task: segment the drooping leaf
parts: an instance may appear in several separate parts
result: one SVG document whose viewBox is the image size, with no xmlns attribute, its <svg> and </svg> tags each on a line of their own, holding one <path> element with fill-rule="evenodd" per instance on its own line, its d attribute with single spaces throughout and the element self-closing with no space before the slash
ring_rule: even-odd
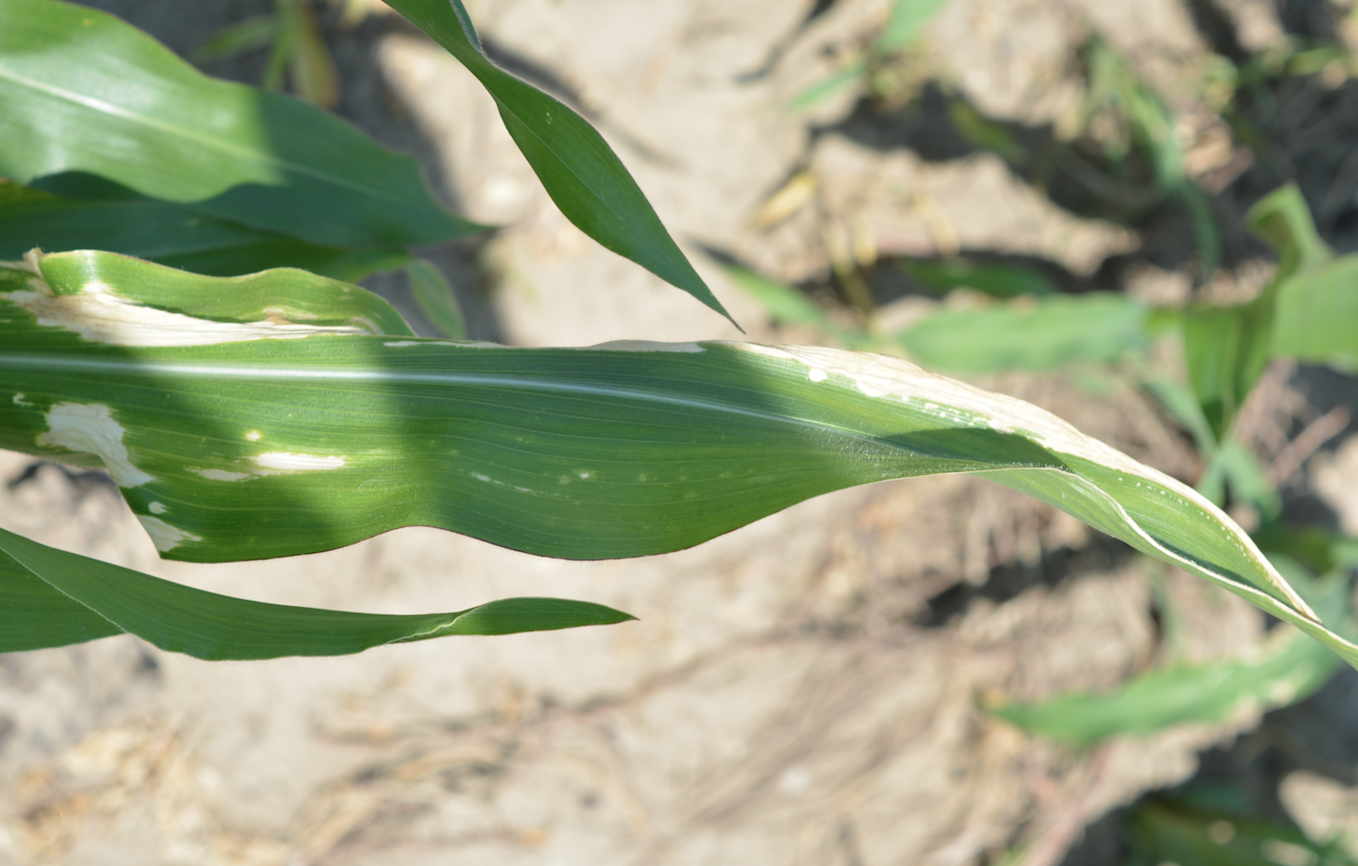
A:
<svg viewBox="0 0 1358 866">
<path fill-rule="evenodd" d="M 430 197 L 414 159 L 382 149 L 345 122 L 291 98 L 205 77 L 155 40 L 109 14 L 55 0 L 5 0 L 0 45 L 0 176 L 22 184 L 60 172 L 83 171 L 101 175 L 154 199 L 191 204 L 204 213 L 332 246 L 399 247 L 440 241 L 481 229 L 448 213 Z"/>
<path fill-rule="evenodd" d="M 83 252 L 37 257 L 0 275 L 0 446 L 53 458 L 103 462 L 164 556 L 202 561 L 278 556 L 333 548 L 402 525 L 436 525 L 518 550 L 573 560 L 637 556 L 686 548 L 820 493 L 857 484 L 941 472 L 973 471 L 1050 503 L 1147 553 L 1179 565 L 1294 624 L 1358 664 L 1358 648 L 1325 629 L 1239 528 L 1195 491 L 1087 437 L 1040 409 L 924 372 L 898 359 L 826 349 L 726 344 L 622 344 L 584 349 L 517 349 L 378 335 L 354 326 L 283 324 L 249 311 L 236 320 L 198 318 L 213 302 L 164 296 L 164 268 L 110 254 Z M 274 296 L 286 296 L 287 271 L 274 273 Z M 337 301 L 362 290 L 333 284 Z"/>
<path fill-rule="evenodd" d="M 1251 208 L 1247 218 L 1250 230 L 1281 255 L 1278 277 L 1284 279 L 1299 270 L 1312 270 L 1320 268 L 1334 258 L 1334 253 L 1319 235 L 1303 195 L 1295 184 L 1287 184 L 1262 199 Z"/>
<path fill-rule="evenodd" d="M 192 207 L 140 197 L 73 199 L 11 183 L 0 185 L 0 260 L 17 260 L 33 248 L 54 250 L 96 248 L 129 255 L 201 274 L 231 277 L 279 267 L 295 267 L 351 283 L 375 272 L 396 269 L 409 262 L 409 254 L 401 250 L 336 248 L 314 244 L 290 235 L 256 229 L 196 211 Z"/>
<path fill-rule="evenodd" d="M 357 653 L 376 646 L 456 635 L 498 635 L 620 623 L 634 617 L 598 604 L 554 598 L 518 598 L 499 600 L 455 613 L 408 615 L 378 615 L 260 603 L 195 589 L 126 568 L 51 548 L 0 528 L 0 652 L 12 652 L 79 643 L 126 632 L 136 635 L 162 649 L 208 660 L 256 660 L 292 656 L 330 656 Z"/>
<path fill-rule="evenodd" d="M 391 0 L 390 5 L 445 48 L 479 80 L 496 102 L 506 128 L 564 216 L 606 248 L 633 261 L 690 294 L 721 315 L 731 318 L 680 250 L 621 161 L 598 132 L 572 109 L 494 64 L 485 54 L 462 0 Z"/>
</svg>

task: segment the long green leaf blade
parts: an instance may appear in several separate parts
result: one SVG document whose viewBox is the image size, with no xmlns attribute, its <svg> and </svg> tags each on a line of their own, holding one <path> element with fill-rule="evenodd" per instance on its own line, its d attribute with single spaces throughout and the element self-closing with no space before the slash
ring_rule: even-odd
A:
<svg viewBox="0 0 1358 866">
<path fill-rule="evenodd" d="M 404 246 L 436 242 L 481 228 L 449 214 L 428 195 L 415 160 L 384 150 L 343 121 L 289 97 L 205 77 L 148 36 L 107 13 L 53 0 L 5 0 L 0 50 L 0 176 L 21 183 L 64 172 L 81 171 L 102 175 L 152 198 L 193 204 L 205 213 L 333 246 Z"/>
<path fill-rule="evenodd" d="M 634 617 L 599 604 L 562 599 L 522 598 L 499 600 L 456 613 L 412 615 L 377 615 L 261 603 L 198 590 L 129 569 L 51 548 L 0 528 L 0 653 L 79 643 L 128 631 L 161 648 L 207 660 L 256 660 L 292 656 L 330 656 L 357 653 L 376 646 L 456 635 L 498 635 L 619 623 Z"/>
<path fill-rule="evenodd" d="M 486 56 L 461 0 L 393 0 L 388 4 L 420 28 L 462 63 L 495 99 L 505 126 L 563 215 L 606 248 L 633 261 L 690 294 L 715 311 L 734 321 L 684 256 L 625 167 L 600 134 L 572 109 L 497 66 Z"/>
<path fill-rule="evenodd" d="M 352 283 L 378 271 L 395 270 L 410 261 L 410 255 L 402 250 L 337 248 L 313 244 L 291 235 L 255 229 L 197 211 L 189 206 L 138 197 L 115 199 L 73 199 L 10 183 L 0 185 L 0 260 L 17 260 L 33 248 L 60 250 L 97 247 L 197 273 L 216 276 L 236 276 L 279 267 L 293 267 Z"/>
<path fill-rule="evenodd" d="M 1195 491 L 1085 436 L 1041 409 L 930 374 L 898 359 L 835 350 L 738 344 L 624 344 L 583 349 L 519 349 L 374 334 L 337 327 L 195 317 L 205 300 L 183 301 L 175 312 L 160 291 L 166 268 L 107 254 L 84 252 L 34 258 L 27 267 L 0 271 L 0 446 L 63 460 L 104 463 L 164 556 L 203 561 L 277 556 L 334 548 L 404 524 L 435 525 L 519 550 L 573 560 L 637 556 L 686 548 L 826 491 L 882 480 L 945 472 L 979 472 L 1058 507 L 1146 552 L 1198 574 L 1312 634 L 1357 664 L 1358 648 L 1327 631 L 1239 527 Z"/>
</svg>

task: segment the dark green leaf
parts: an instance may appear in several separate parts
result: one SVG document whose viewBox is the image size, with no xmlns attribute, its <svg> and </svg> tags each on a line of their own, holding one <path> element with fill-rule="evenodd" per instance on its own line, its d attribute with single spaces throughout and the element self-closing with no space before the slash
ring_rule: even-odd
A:
<svg viewBox="0 0 1358 866">
<path fill-rule="evenodd" d="M 54 549 L 0 529 L 0 653 L 79 643 L 128 631 L 164 650 L 183 653 L 205 660 L 254 660 L 293 656 L 330 656 L 357 653 L 375 646 L 455 635 L 498 635 L 620 623 L 634 617 L 594 603 L 548 598 L 503 599 L 456 613 L 413 615 L 377 615 L 269 604 L 233 598 L 184 586 L 129 569 Z"/>
<path fill-rule="evenodd" d="M 1035 269 L 1011 264 L 978 262 L 963 257 L 937 260 L 913 259 L 902 261 L 901 266 L 911 277 L 940 294 L 959 288 L 968 288 L 999 298 L 1012 298 L 1027 294 L 1037 296 L 1056 293 L 1056 286 L 1044 275 Z"/>
<path fill-rule="evenodd" d="M 1038 408 L 938 377 L 897 359 L 828 349 L 730 344 L 622 344 L 583 349 L 519 349 L 411 338 L 384 323 L 389 308 L 355 288 L 286 269 L 234 280 L 244 288 L 223 293 L 219 281 L 111 254 L 81 252 L 34 257 L 0 272 L 0 446 L 70 462 L 104 463 L 163 556 L 204 561 L 286 555 L 332 548 L 403 525 L 437 525 L 522 551 L 573 559 L 638 556 L 688 547 L 821 493 L 857 484 L 942 472 L 974 471 L 1054 505 L 1152 555 L 1172 562 L 1296 625 L 1358 663 L 1358 648 L 1327 631 L 1236 525 L 1191 489 L 1096 442 Z M 328 292 L 349 318 L 323 316 Z"/>
<path fill-rule="evenodd" d="M 18 260 L 31 249 L 100 249 L 117 252 L 200 274 L 231 277 L 279 267 L 295 267 L 351 283 L 375 272 L 396 269 L 409 261 L 409 255 L 401 250 L 345 249 L 313 244 L 290 235 L 256 229 L 196 211 L 191 207 L 139 197 L 76 200 L 13 184 L 0 184 L 0 260 Z"/>
<path fill-rule="evenodd" d="M 0 40 L 0 176 L 21 183 L 61 172 L 84 171 L 102 175 L 150 197 L 193 205 L 205 213 L 333 246 L 403 246 L 436 242 L 480 228 L 450 215 L 428 195 L 415 160 L 386 151 L 344 122 L 288 97 L 205 77 L 148 36 L 106 13 L 53 0 L 5 0 Z"/>
<path fill-rule="evenodd" d="M 562 213 L 583 231 L 605 247 L 632 260 L 663 279 L 688 292 L 721 315 L 731 318 L 683 255 L 618 157 L 594 128 L 570 108 L 498 67 L 486 56 L 460 0 L 391 0 L 390 5 L 429 35 L 475 75 L 497 103 L 505 126 Z"/>
</svg>

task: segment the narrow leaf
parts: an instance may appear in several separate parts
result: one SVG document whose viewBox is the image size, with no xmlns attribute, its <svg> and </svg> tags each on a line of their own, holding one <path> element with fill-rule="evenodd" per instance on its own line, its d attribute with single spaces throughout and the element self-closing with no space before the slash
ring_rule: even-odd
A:
<svg viewBox="0 0 1358 866">
<path fill-rule="evenodd" d="M 435 525 L 519 550 L 573 560 L 638 556 L 686 548 L 829 490 L 894 478 L 972 471 L 1041 499 L 1148 553 L 1185 568 L 1307 631 L 1356 664 L 1358 648 L 1326 630 L 1237 525 L 1193 490 L 1087 437 L 1037 407 L 938 377 L 898 359 L 826 349 L 728 344 L 622 344 L 584 349 L 519 349 L 369 334 L 351 326 L 280 324 L 266 317 L 196 318 L 212 302 L 187 297 L 171 312 L 159 266 L 107 254 L 87 252 L 34 257 L 22 268 L 0 268 L 0 447 L 71 461 L 103 462 L 164 556 L 202 561 L 280 556 L 333 548 L 403 525 Z M 333 283 L 337 300 L 362 290 Z M 283 292 L 290 272 L 272 273 Z"/>
<path fill-rule="evenodd" d="M 1291 628 L 1278 628 L 1247 655 L 1196 664 L 1181 664 L 1140 675 L 1110 694 L 1072 694 L 1035 705 L 1012 704 L 991 708 L 990 712 L 1031 733 L 1065 741 L 1078 746 L 1088 746 L 1113 736 L 1145 736 L 1179 723 L 1221 723 L 1245 709 L 1273 709 L 1304 699 L 1326 683 L 1337 671 L 1341 662 L 1326 647 Z M 1332 623 L 1347 618 L 1348 580 L 1336 577 L 1325 582 L 1316 603 L 1317 611 Z"/>
<path fill-rule="evenodd" d="M 1027 294 L 1037 296 L 1055 294 L 1056 286 L 1044 274 L 1033 268 L 1003 263 L 989 263 L 962 258 L 936 260 L 912 259 L 904 261 L 901 266 L 906 273 L 929 288 L 941 294 L 957 288 L 966 287 L 998 298 L 1012 298 Z"/>
<path fill-rule="evenodd" d="M 0 176 L 21 183 L 60 172 L 84 171 L 102 175 L 152 198 L 193 204 L 205 213 L 333 246 L 404 246 L 441 241 L 479 228 L 448 213 L 430 197 L 414 159 L 384 150 L 343 121 L 288 97 L 207 78 L 156 41 L 109 14 L 55 0 L 6 0 L 0 43 Z"/>
<path fill-rule="evenodd" d="M 243 53 L 265 47 L 276 38 L 279 28 L 279 22 L 276 13 L 252 17 L 219 30 L 188 56 L 195 64 L 204 64 L 236 56 Z"/>
<path fill-rule="evenodd" d="M 162 649 L 208 660 L 254 660 L 293 656 L 328 656 L 358 653 L 375 646 L 455 635 L 497 635 L 619 623 L 634 617 L 599 604 L 561 599 L 519 598 L 500 600 L 455 613 L 414 615 L 378 615 L 269 604 L 233 598 L 184 586 L 118 566 L 51 548 L 0 528 L 0 653 L 79 643 L 128 631 Z"/>
<path fill-rule="evenodd" d="M 412 293 L 421 311 L 430 324 L 437 328 L 447 337 L 458 340 L 466 340 L 465 323 L 454 292 L 440 270 L 427 260 L 419 259 L 407 266 L 406 271 Z"/>
<path fill-rule="evenodd" d="M 563 215 L 606 248 L 632 260 L 684 291 L 735 323 L 679 249 L 618 157 L 594 128 L 569 107 L 500 68 L 486 56 L 461 0 L 391 0 L 390 5 L 444 47 L 479 80 L 496 102 L 505 126 Z"/>
<path fill-rule="evenodd" d="M 313 244 L 290 235 L 256 229 L 198 212 L 192 207 L 135 196 L 121 199 L 73 199 L 10 183 L 0 185 L 0 260 L 17 260 L 33 248 L 53 250 L 99 248 L 206 275 L 236 276 L 279 267 L 293 267 L 352 283 L 375 272 L 398 269 L 409 261 L 409 254 L 401 250 L 337 248 Z"/>
<path fill-rule="evenodd" d="M 1221 441 L 1246 397 L 1268 362 L 1274 313 L 1274 291 L 1267 289 L 1260 297 L 1249 303 L 1231 307 L 1190 307 L 1182 312 L 1184 347 L 1190 381 L 1217 440 Z"/>
<path fill-rule="evenodd" d="M 1319 268 L 1334 258 L 1334 253 L 1319 235 L 1305 200 L 1296 184 L 1288 184 L 1262 199 L 1252 207 L 1248 215 L 1248 228 L 1281 255 L 1279 278 L 1289 276 L 1298 269 L 1310 270 Z"/>
</svg>

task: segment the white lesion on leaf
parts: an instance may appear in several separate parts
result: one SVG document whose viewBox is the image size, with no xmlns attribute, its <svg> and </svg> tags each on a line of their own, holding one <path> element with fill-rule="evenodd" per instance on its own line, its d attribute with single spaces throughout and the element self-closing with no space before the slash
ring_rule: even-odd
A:
<svg viewBox="0 0 1358 866">
<path fill-rule="evenodd" d="M 36 445 L 63 448 L 75 452 L 92 454 L 100 458 L 121 487 L 134 487 L 152 481 L 153 477 L 133 464 L 124 441 L 125 430 L 113 417 L 109 407 L 101 404 L 60 403 L 53 406 L 46 416 L 49 429 L 36 438 Z"/>
<path fill-rule="evenodd" d="M 167 523 L 158 517 L 137 514 L 137 518 L 159 552 L 164 553 L 173 549 L 186 541 L 198 542 L 203 540 L 201 536 L 182 530 Z"/>
<path fill-rule="evenodd" d="M 288 474 L 304 471 L 320 471 L 338 469 L 346 465 L 348 459 L 339 455 L 317 455 L 281 452 L 268 452 L 249 458 L 254 465 L 244 469 L 233 469 L 186 467 L 187 471 L 211 481 L 236 482 L 275 475 Z"/>
<path fill-rule="evenodd" d="M 358 325 L 324 326 L 296 324 L 281 318 L 267 316 L 256 322 L 219 322 L 151 307 L 123 297 L 107 284 L 97 280 L 86 282 L 77 293 L 57 295 L 41 276 L 41 253 L 34 249 L 26 256 L 23 269 L 36 274 L 29 281 L 31 291 L 14 291 L 3 295 L 6 299 L 32 314 L 40 326 L 58 328 L 75 333 L 87 340 L 114 346 L 141 348 L 202 346 L 267 339 L 298 339 L 320 335 L 372 335 L 375 330 Z"/>
<path fill-rule="evenodd" d="M 247 480 L 257 476 L 253 473 L 191 467 L 186 470 L 209 480 L 230 482 Z"/>
<path fill-rule="evenodd" d="M 700 345 L 693 342 L 676 343 L 672 342 L 661 342 L 637 340 L 616 340 L 585 347 L 574 347 L 591 350 L 643 352 L 691 353 L 700 353 L 706 350 Z"/>
<path fill-rule="evenodd" d="M 316 455 L 280 452 L 270 452 L 256 456 L 253 461 L 264 471 L 259 474 L 271 474 L 278 472 L 329 470 L 341 468 L 347 463 L 345 457 L 334 455 Z"/>
</svg>

